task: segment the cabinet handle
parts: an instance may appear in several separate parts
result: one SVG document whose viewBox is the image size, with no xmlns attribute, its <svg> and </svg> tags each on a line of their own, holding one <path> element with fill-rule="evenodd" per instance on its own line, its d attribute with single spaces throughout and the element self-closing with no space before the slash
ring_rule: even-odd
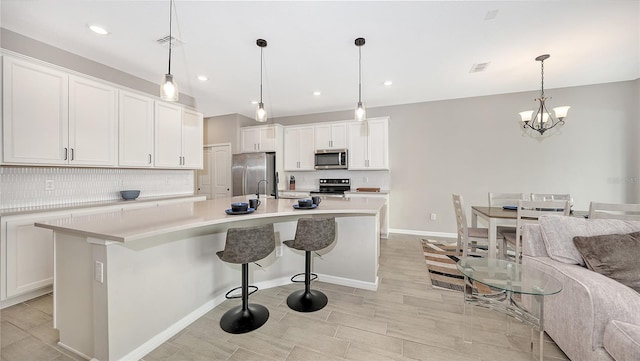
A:
<svg viewBox="0 0 640 361">
<path fill-rule="evenodd" d="M 68 148 L 65 147 L 64 150 L 64 159 L 65 161 L 68 160 Z"/>
<path fill-rule="evenodd" d="M 184 155 L 182 158 L 182 165 L 185 165 L 186 161 Z"/>
<path fill-rule="evenodd" d="M 74 148 L 71 148 L 71 161 L 73 161 L 75 157 L 74 156 Z"/>
<path fill-rule="evenodd" d="M 148 163 L 151 164 L 152 162 L 152 158 L 151 154 L 148 154 Z"/>
</svg>

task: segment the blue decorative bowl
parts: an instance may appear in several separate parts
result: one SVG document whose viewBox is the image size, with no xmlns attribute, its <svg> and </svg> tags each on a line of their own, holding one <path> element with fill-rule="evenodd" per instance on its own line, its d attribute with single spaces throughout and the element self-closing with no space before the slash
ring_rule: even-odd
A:
<svg viewBox="0 0 640 361">
<path fill-rule="evenodd" d="M 125 191 L 120 191 L 121 197 L 125 200 L 134 200 L 139 197 L 140 191 L 141 190 L 123 190 Z"/>
<path fill-rule="evenodd" d="M 233 212 L 244 212 L 248 210 L 249 208 L 249 204 L 244 202 L 238 202 L 236 203 L 231 203 L 231 208 Z"/>
</svg>

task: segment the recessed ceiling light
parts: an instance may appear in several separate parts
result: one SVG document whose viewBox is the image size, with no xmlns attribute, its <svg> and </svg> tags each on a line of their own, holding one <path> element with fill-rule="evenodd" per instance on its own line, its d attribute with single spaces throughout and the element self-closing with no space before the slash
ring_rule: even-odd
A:
<svg viewBox="0 0 640 361">
<path fill-rule="evenodd" d="M 203 82 L 208 80 L 207 76 L 203 75 L 201 75 L 197 76 L 197 78 L 198 80 L 203 81 Z"/>
<path fill-rule="evenodd" d="M 386 86 L 389 86 L 393 84 L 393 82 L 389 80 L 387 82 L 386 80 L 383 84 Z"/>
<path fill-rule="evenodd" d="M 106 35 L 110 33 L 103 27 L 98 25 L 93 24 L 95 25 L 88 25 L 89 29 L 96 33 L 100 35 Z"/>
<path fill-rule="evenodd" d="M 321 92 L 319 91 L 314 91 L 313 94 L 315 96 L 320 96 L 321 94 Z"/>
<path fill-rule="evenodd" d="M 253 101 L 252 99 L 251 104 L 255 105 L 259 103 L 258 101 L 254 100 Z"/>
</svg>

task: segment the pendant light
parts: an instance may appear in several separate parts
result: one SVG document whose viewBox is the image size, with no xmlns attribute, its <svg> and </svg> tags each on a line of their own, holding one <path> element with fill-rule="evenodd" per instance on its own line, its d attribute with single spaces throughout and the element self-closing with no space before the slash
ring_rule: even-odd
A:
<svg viewBox="0 0 640 361">
<path fill-rule="evenodd" d="M 160 92 L 162 100 L 173 101 L 178 101 L 179 95 L 178 87 L 173 79 L 173 75 L 171 73 L 171 63 L 172 39 L 172 20 L 173 0 L 170 0 L 170 10 L 169 33 L 169 49 L 168 68 L 168 72 L 163 76 L 160 88 Z"/>
<path fill-rule="evenodd" d="M 358 48 L 359 56 L 359 73 L 358 78 L 359 76 L 358 89 L 358 99 L 357 106 L 355 110 L 355 121 L 362 121 L 366 120 L 366 110 L 362 102 L 361 91 L 362 87 L 362 83 L 361 79 L 362 77 L 361 60 L 361 47 L 365 44 L 365 40 L 366 39 L 362 38 L 355 39 L 355 44 Z"/>
<path fill-rule="evenodd" d="M 263 98 L 263 85 L 262 81 L 263 77 L 263 50 L 267 45 L 267 41 L 263 39 L 257 39 L 256 42 L 257 46 L 260 47 L 260 101 L 256 110 L 256 114 L 255 119 L 259 122 L 267 122 L 267 113 L 264 107 Z"/>
</svg>

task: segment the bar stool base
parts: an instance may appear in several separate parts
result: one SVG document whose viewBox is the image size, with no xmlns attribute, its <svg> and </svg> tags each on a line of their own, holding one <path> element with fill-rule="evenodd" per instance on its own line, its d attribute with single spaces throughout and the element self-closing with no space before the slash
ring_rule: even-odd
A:
<svg viewBox="0 0 640 361">
<path fill-rule="evenodd" d="M 292 309 L 299 312 L 313 312 L 319 310 L 323 308 L 327 305 L 328 301 L 327 296 L 323 293 L 319 291 L 315 290 L 309 290 L 307 293 L 304 289 L 299 291 L 296 291 L 290 294 L 287 299 L 287 305 Z"/>
<path fill-rule="evenodd" d="M 259 328 L 264 324 L 265 324 L 269 317 L 269 312 L 267 308 L 258 304 L 248 304 L 247 310 L 243 310 L 242 306 L 235 307 L 226 312 L 222 317 L 220 321 L 220 327 L 225 331 L 234 334 L 240 334 L 249 332 Z"/>
</svg>

